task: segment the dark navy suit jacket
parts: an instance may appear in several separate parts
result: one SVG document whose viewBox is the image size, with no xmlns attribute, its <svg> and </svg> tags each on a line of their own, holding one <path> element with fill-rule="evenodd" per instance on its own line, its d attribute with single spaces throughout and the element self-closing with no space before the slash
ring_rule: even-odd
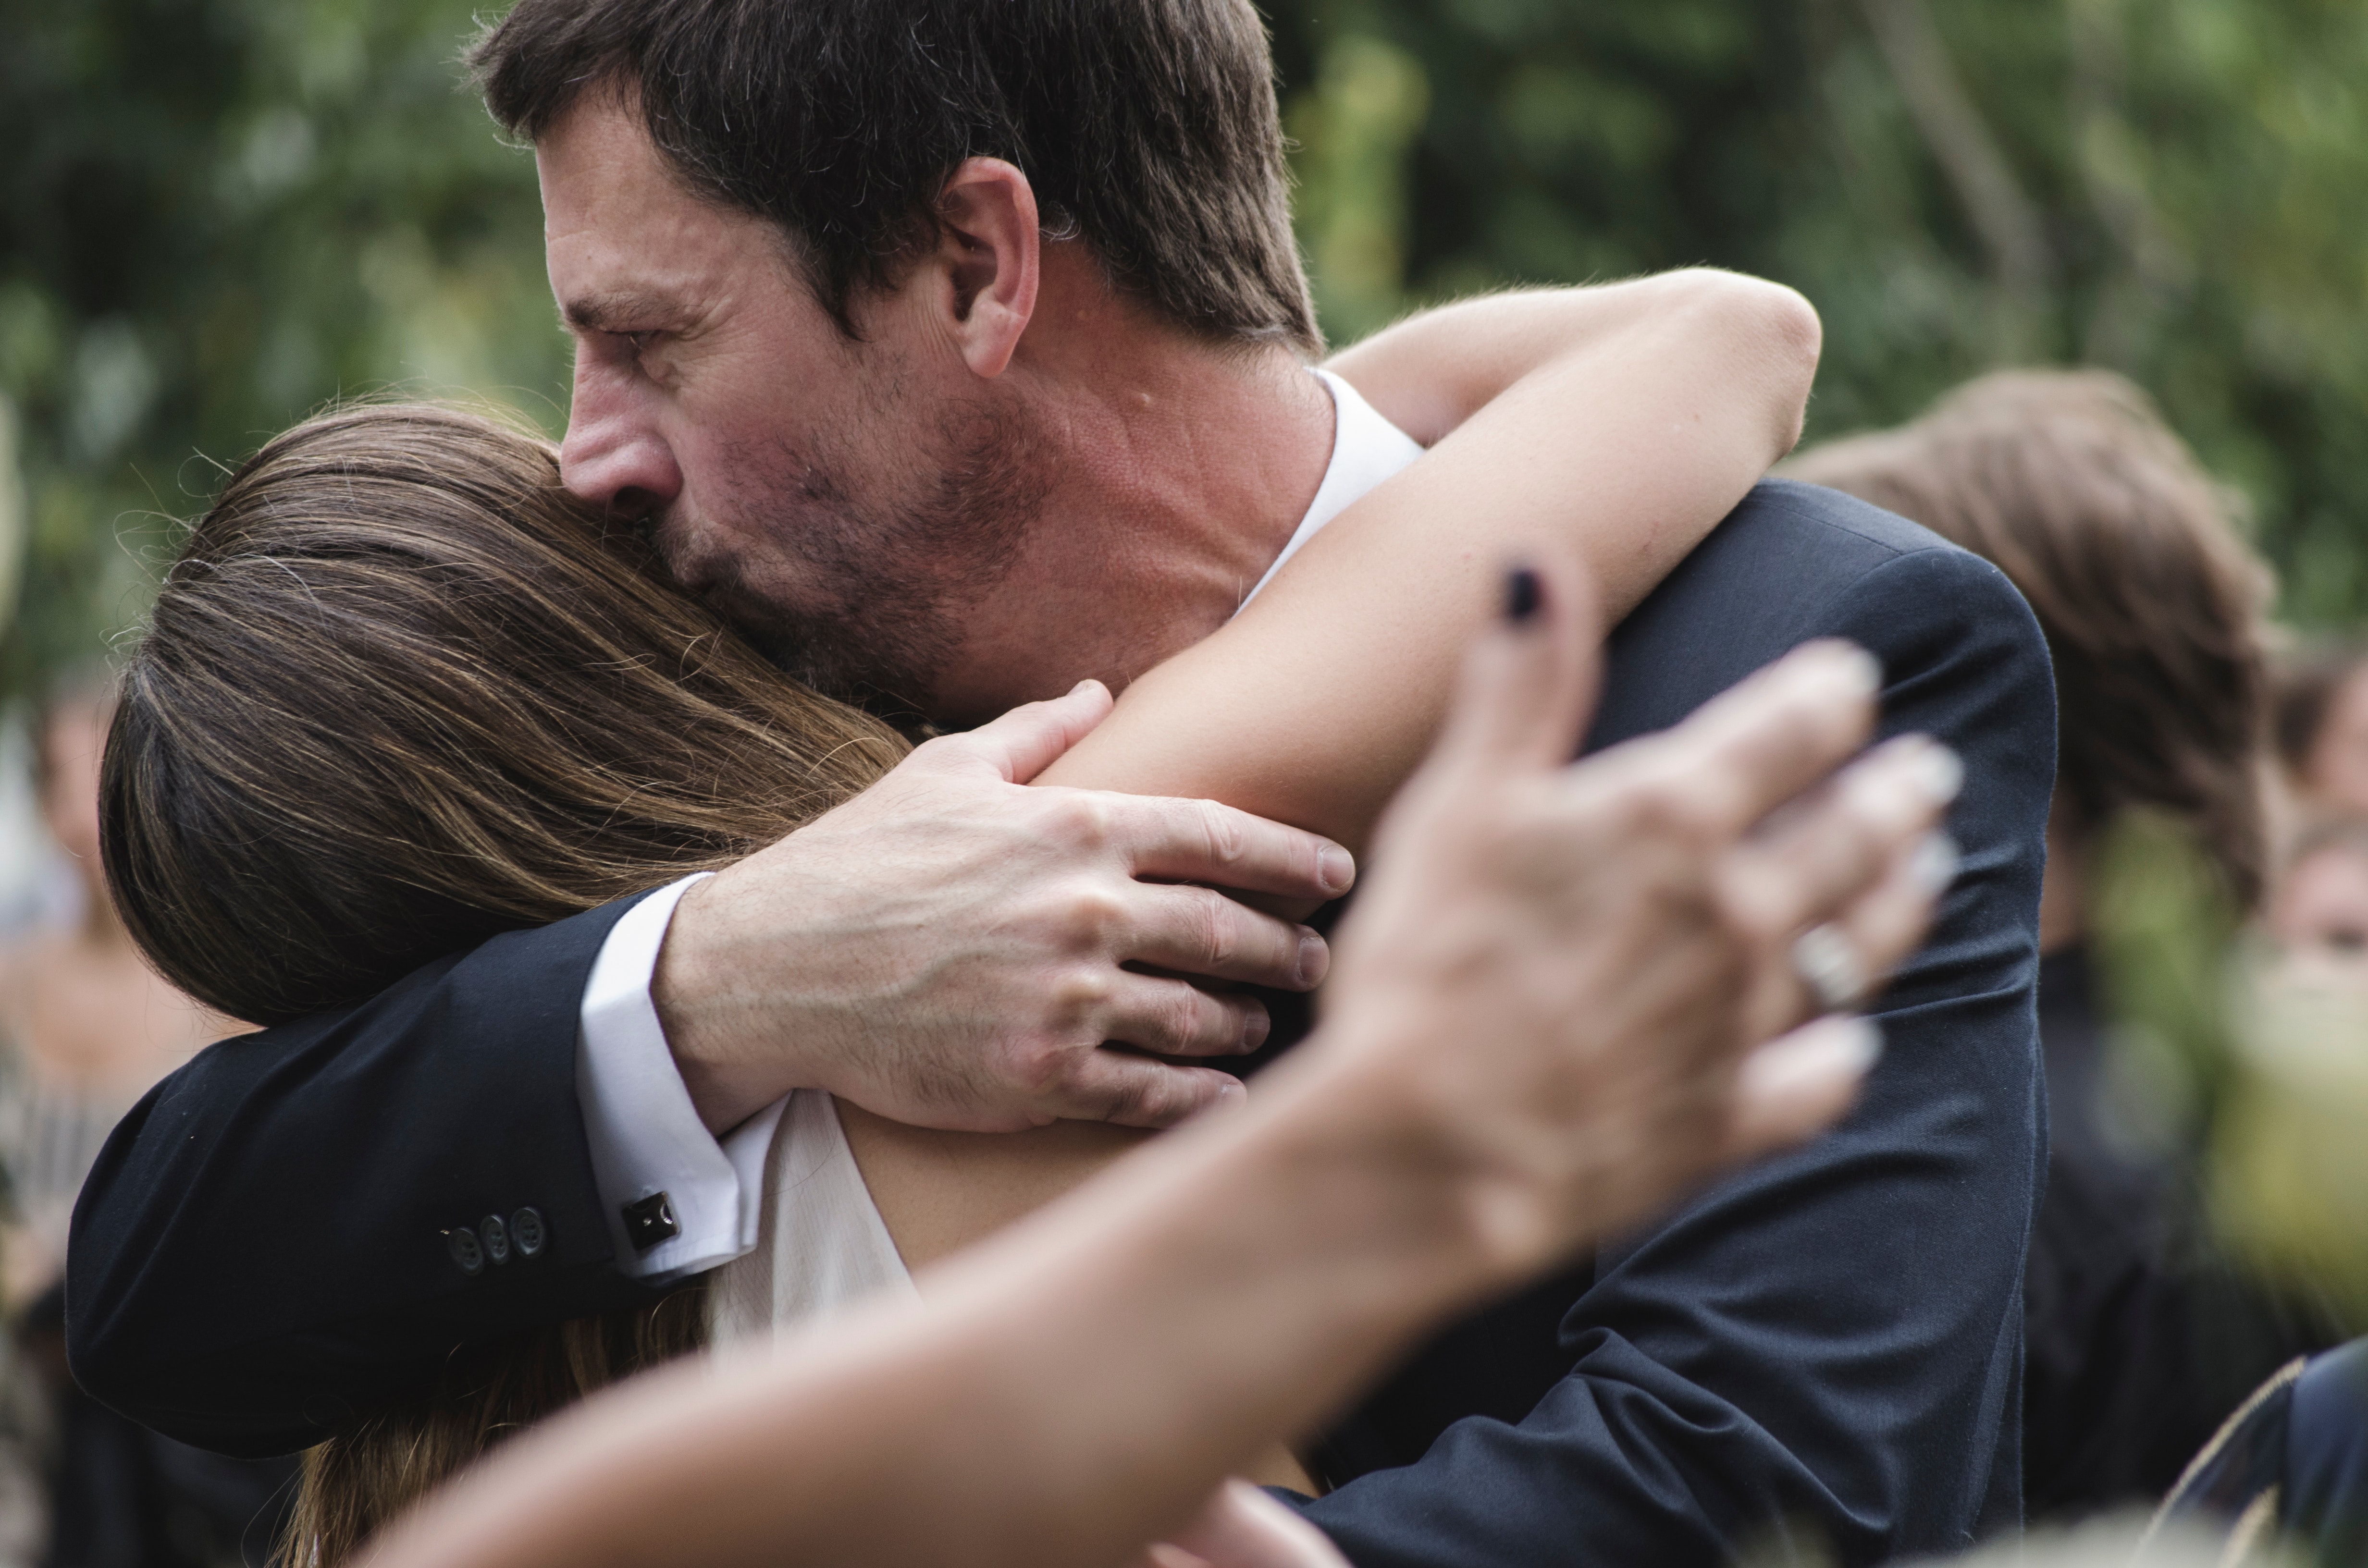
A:
<svg viewBox="0 0 2368 1568">
<path fill-rule="evenodd" d="M 2036 910 L 2055 733 L 2050 670 L 2036 624 L 1999 573 L 1906 522 L 1827 490 L 1764 483 L 1614 635 L 1592 747 L 1662 727 L 1808 637 L 1851 637 L 1884 661 L 1884 730 L 1936 733 L 1965 758 L 1968 782 L 1950 822 L 1965 862 L 1932 938 L 1880 1004 L 1888 1049 L 1862 1105 L 1838 1134 L 1709 1192 L 1667 1223 L 1449 1330 L 1327 1439 L 1319 1464 L 1338 1489 L 1306 1508 L 1361 1567 L 1705 1562 L 1784 1529 L 1819 1535 L 1848 1562 L 1945 1549 L 2018 1520 L 2021 1267 L 2039 1171 L 2041 1110 L 2033 1006 Z M 611 1268 L 573 1087 L 576 1003 L 616 905 L 431 966 L 362 1009 L 224 1041 L 151 1092 L 111 1139 L 78 1207 L 69 1264 L 69 1344 L 75 1372 L 99 1398 L 176 1437 L 236 1453 L 283 1452 L 426 1382 L 453 1345 L 646 1296 Z M 542 1255 L 463 1276 L 441 1232 L 532 1204 L 551 1234 Z"/>
<path fill-rule="evenodd" d="M 1722 1184 L 1655 1229 L 1457 1326 L 1424 1350 L 1337 1434 L 1323 1460 L 1338 1489 L 1305 1508 L 1361 1568 L 1497 1564 L 1710 1564 L 1789 1531 L 1821 1542 L 1848 1563 L 1948 1549 L 2019 1522 L 2022 1261 L 2044 1158 L 2035 1015 L 2036 914 L 2056 734 L 2051 673 L 2041 632 L 2018 595 L 1997 570 L 1897 517 L 1827 490 L 1773 482 L 1763 485 L 1612 635 L 1590 751 L 1666 726 L 1804 640 L 1844 636 L 1878 653 L 1885 668 L 1882 731 L 1936 734 L 1964 758 L 1967 783 L 1949 820 L 1964 861 L 1930 940 L 1876 1004 L 1887 1048 L 1860 1108 L 1834 1135 Z"/>
</svg>

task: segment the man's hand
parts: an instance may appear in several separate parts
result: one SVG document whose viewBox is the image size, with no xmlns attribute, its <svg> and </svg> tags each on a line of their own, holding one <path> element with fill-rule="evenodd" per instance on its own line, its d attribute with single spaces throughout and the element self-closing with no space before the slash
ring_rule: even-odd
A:
<svg viewBox="0 0 2368 1568">
<path fill-rule="evenodd" d="M 1253 997 L 1203 989 L 1175 976 L 1304 991 L 1324 978 L 1329 951 L 1315 931 L 1244 907 L 1210 886 L 1315 903 L 1340 896 L 1355 877 L 1349 852 L 1326 840 L 1209 802 L 1023 786 L 1110 711 L 1109 692 L 1091 681 L 1060 699 L 1024 707 L 973 733 L 929 741 L 862 796 L 688 892 L 674 917 L 654 981 L 654 997 L 682 1076 L 709 1128 L 722 1131 L 793 1087 L 820 1087 L 894 1120 L 953 1131 L 1015 1131 L 1064 1118 L 1162 1127 L 1242 1089 L 1231 1074 L 1102 1048 L 1110 1040 L 1167 1057 L 1223 1057 L 1256 1050 L 1269 1031 L 1265 1009 Z"/>
<path fill-rule="evenodd" d="M 1795 944 L 1814 927 L 1864 976 L 1879 976 L 1914 949 L 1954 861 L 1935 824 L 1957 787 L 1954 757 L 1920 737 L 1894 741 L 1848 763 L 1872 730 L 1879 676 L 1867 654 L 1837 642 L 1807 646 L 1721 697 L 1679 726 L 1570 766 L 1594 671 L 1591 633 L 1573 608 L 1539 608 L 1535 577 L 1511 596 L 1531 611 L 1484 636 L 1471 653 L 1450 731 L 1385 816 L 1373 848 L 1378 870 L 1343 929 L 1326 1025 L 1328 1087 L 1347 1105 L 1366 1104 L 1383 1126 L 1431 1128 L 1428 1158 L 1409 1161 L 1402 1132 L 1395 1156 L 1452 1192 L 1492 1286 L 1508 1286 L 1558 1260 L 1573 1245 L 1632 1226 L 1724 1165 L 1805 1138 L 1846 1109 L 1875 1048 L 1868 1025 L 1833 1017 L 1798 1028 L 1824 1006 L 1799 971 Z"/>
</svg>

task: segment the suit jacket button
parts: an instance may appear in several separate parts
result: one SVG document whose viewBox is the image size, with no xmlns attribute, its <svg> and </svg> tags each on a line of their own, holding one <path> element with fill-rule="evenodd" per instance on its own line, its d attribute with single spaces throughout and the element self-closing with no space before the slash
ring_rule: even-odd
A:
<svg viewBox="0 0 2368 1568">
<path fill-rule="evenodd" d="M 506 1264 L 509 1259 L 511 1252 L 510 1239 L 503 1221 L 498 1215 L 487 1215 L 479 1222 L 478 1229 L 481 1235 L 484 1251 L 495 1265 Z"/>
<path fill-rule="evenodd" d="M 547 1243 L 547 1232 L 540 1211 L 530 1206 L 516 1210 L 510 1217 L 508 1224 L 510 1239 L 521 1258 L 533 1258 L 541 1253 Z"/>
<path fill-rule="evenodd" d="M 466 1275 L 475 1276 L 483 1270 L 485 1261 L 484 1252 L 475 1233 L 466 1225 L 444 1232 L 451 1258 Z"/>
</svg>

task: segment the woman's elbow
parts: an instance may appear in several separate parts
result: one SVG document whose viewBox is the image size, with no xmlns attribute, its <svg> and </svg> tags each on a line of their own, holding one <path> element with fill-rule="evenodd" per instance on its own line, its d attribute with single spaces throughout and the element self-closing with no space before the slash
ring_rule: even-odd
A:
<svg viewBox="0 0 2368 1568">
<path fill-rule="evenodd" d="M 1767 461 L 1771 464 L 1797 445 L 1822 347 L 1822 323 L 1813 304 L 1798 291 L 1781 283 L 1705 267 L 1668 275 L 1671 281 L 1683 289 L 1698 326 L 1713 343 L 1728 385 L 1749 389 L 1755 399 L 1754 412 L 1768 444 Z"/>
</svg>

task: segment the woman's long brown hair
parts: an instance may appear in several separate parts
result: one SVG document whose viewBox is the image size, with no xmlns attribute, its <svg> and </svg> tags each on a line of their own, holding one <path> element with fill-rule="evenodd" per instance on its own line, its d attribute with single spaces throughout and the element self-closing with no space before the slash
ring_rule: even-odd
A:
<svg viewBox="0 0 2368 1568">
<path fill-rule="evenodd" d="M 549 445 L 481 414 L 427 404 L 372 404 L 333 412 L 277 437 L 239 469 L 193 530 L 126 665 L 102 777 L 102 851 L 110 886 L 132 937 L 169 980 L 225 1014 L 267 1025 L 361 1002 L 423 965 L 507 929 L 544 924 L 743 857 L 849 798 L 895 763 L 905 744 L 882 722 L 790 683 L 663 576 L 643 540 L 568 498 Z M 416 1403 L 375 1415 L 309 1452 L 285 1558 L 301 1568 L 335 1568 L 385 1518 L 515 1431 L 619 1376 L 701 1344 L 705 1321 L 697 1291 L 644 1309 L 581 1321 L 460 1353 Z"/>
</svg>

